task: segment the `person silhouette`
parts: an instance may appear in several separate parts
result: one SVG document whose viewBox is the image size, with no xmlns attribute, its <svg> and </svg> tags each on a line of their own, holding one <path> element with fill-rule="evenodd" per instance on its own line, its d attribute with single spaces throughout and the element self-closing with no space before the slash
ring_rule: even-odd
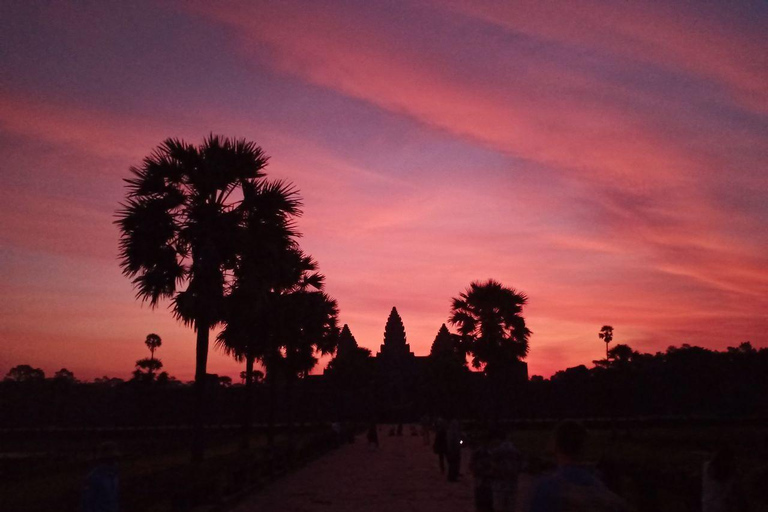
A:
<svg viewBox="0 0 768 512">
<path fill-rule="evenodd" d="M 530 508 L 530 512 L 624 512 L 628 509 L 622 499 L 608 489 L 582 462 L 588 432 L 581 424 L 573 421 L 564 421 L 556 427 L 554 435 L 554 447 L 558 468 L 554 474 L 539 481 L 533 492 Z"/>
<path fill-rule="evenodd" d="M 82 495 L 81 512 L 117 512 L 119 507 L 119 477 L 117 465 L 119 454 L 116 444 L 111 442 L 105 442 L 99 448 L 94 467 L 87 475 Z"/>
<path fill-rule="evenodd" d="M 461 453 L 461 446 L 463 442 L 461 429 L 458 420 L 455 419 L 450 422 L 446 436 L 446 456 L 448 467 L 448 473 L 447 477 L 448 481 L 453 482 L 457 481 L 460 475 Z"/>
<path fill-rule="evenodd" d="M 438 418 L 436 424 L 436 430 L 433 448 L 434 453 L 438 456 L 440 472 L 445 473 L 445 468 L 447 448 L 447 428 L 443 418 Z"/>
<path fill-rule="evenodd" d="M 494 512 L 511 512 L 515 510 L 515 503 L 517 496 L 519 474 L 522 468 L 522 456 L 511 440 L 509 435 L 498 429 L 493 435 L 494 445 L 490 452 L 492 467 L 492 480 L 493 504 L 492 508 Z"/>
<path fill-rule="evenodd" d="M 469 467 L 473 477 L 474 489 L 475 512 L 490 512 L 494 511 L 493 504 L 493 466 L 491 452 L 491 447 L 485 435 L 481 435 L 477 440 L 471 455 Z"/>
</svg>

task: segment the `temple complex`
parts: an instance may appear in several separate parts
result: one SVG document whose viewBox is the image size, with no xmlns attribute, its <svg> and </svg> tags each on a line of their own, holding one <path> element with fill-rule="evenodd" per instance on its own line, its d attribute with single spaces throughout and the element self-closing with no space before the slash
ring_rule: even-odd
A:
<svg viewBox="0 0 768 512">
<path fill-rule="evenodd" d="M 417 356 L 413 353 L 407 341 L 405 325 L 397 309 L 393 307 L 385 324 L 383 341 L 377 354 L 371 358 L 370 350 L 359 347 L 348 325 L 344 325 L 339 338 L 336 356 L 329 364 L 322 376 L 337 380 L 337 384 L 349 390 L 362 385 L 358 390 L 378 416 L 392 419 L 412 416 L 414 411 L 426 409 L 440 402 L 450 401 L 468 390 L 482 385 L 483 373 L 470 370 L 466 366 L 465 356 L 458 349 L 458 336 L 451 333 L 443 323 L 432 344 L 429 355 Z M 510 381 L 526 381 L 528 377 L 526 363 L 520 361 Z M 354 408 L 358 410 L 367 408 L 358 403 Z M 446 399 L 446 389 L 451 389 L 450 396 Z"/>
</svg>

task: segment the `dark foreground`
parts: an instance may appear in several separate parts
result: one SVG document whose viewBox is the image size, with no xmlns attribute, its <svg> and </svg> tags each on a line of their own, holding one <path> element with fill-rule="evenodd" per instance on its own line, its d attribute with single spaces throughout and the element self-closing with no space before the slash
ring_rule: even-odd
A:
<svg viewBox="0 0 768 512">
<path fill-rule="evenodd" d="M 387 437 L 385 427 L 380 427 L 380 445 L 378 449 L 368 446 L 363 435 L 358 437 L 355 443 L 343 447 L 275 483 L 264 491 L 242 502 L 234 510 L 238 512 L 272 511 L 277 512 L 322 511 L 348 512 L 392 512 L 396 511 L 449 512 L 469 512 L 473 510 L 471 479 L 466 473 L 466 460 L 463 466 L 463 476 L 457 483 L 449 483 L 439 470 L 436 457 L 429 446 L 424 445 L 421 437 L 412 437 L 408 429 L 403 437 Z"/>
</svg>

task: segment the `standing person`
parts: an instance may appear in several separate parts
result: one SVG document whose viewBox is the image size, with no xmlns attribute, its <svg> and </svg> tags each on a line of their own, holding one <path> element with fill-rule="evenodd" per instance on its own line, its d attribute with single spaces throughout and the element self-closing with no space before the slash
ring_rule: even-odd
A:
<svg viewBox="0 0 768 512">
<path fill-rule="evenodd" d="M 448 481 L 453 482 L 457 481 L 460 474 L 461 453 L 462 435 L 459 421 L 455 419 L 450 422 L 446 437 L 447 443 L 446 455 L 448 466 Z"/>
<path fill-rule="evenodd" d="M 369 448 L 373 445 L 376 449 L 379 447 L 378 432 L 377 424 L 373 421 L 369 426 L 367 433 L 367 437 Z"/>
<path fill-rule="evenodd" d="M 473 476 L 475 508 L 476 512 L 495 512 L 493 505 L 493 468 L 491 456 L 491 450 L 486 439 L 478 439 L 477 445 L 473 451 L 470 460 L 470 470 Z"/>
<path fill-rule="evenodd" d="M 515 504 L 517 493 L 519 474 L 522 468 L 522 458 L 520 453 L 508 436 L 501 431 L 497 431 L 494 436 L 497 445 L 490 452 L 493 470 L 492 493 L 493 512 L 511 512 L 515 510 Z"/>
<path fill-rule="evenodd" d="M 441 473 L 445 473 L 445 461 L 447 450 L 447 429 L 444 421 L 442 418 L 438 418 L 436 424 L 436 430 L 433 448 L 434 453 L 438 455 L 440 469 Z"/>
<path fill-rule="evenodd" d="M 82 496 L 81 507 L 82 512 L 118 512 L 119 506 L 119 477 L 117 463 L 119 456 L 117 447 L 114 443 L 109 442 L 101 444 L 96 460 L 96 465 L 87 476 Z"/>
<path fill-rule="evenodd" d="M 628 509 L 622 499 L 608 489 L 582 462 L 587 435 L 586 429 L 579 423 L 572 421 L 564 421 L 555 429 L 554 446 L 558 468 L 554 474 L 541 480 L 534 490 L 530 510 L 532 512 L 624 512 Z"/>
</svg>

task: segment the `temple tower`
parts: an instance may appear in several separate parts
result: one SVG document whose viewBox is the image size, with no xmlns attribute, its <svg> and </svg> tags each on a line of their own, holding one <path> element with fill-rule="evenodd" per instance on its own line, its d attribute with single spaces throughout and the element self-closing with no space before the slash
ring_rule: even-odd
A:
<svg viewBox="0 0 768 512">
<path fill-rule="evenodd" d="M 384 342 L 381 346 L 379 355 L 382 359 L 390 361 L 402 361 L 415 357 L 411 351 L 409 346 L 406 342 L 406 335 L 404 326 L 401 317 L 394 306 L 391 311 L 385 327 Z"/>
<path fill-rule="evenodd" d="M 358 347 L 358 345 L 347 324 L 344 324 L 338 340 L 336 357 L 340 359 L 347 359 L 353 356 Z"/>
</svg>

